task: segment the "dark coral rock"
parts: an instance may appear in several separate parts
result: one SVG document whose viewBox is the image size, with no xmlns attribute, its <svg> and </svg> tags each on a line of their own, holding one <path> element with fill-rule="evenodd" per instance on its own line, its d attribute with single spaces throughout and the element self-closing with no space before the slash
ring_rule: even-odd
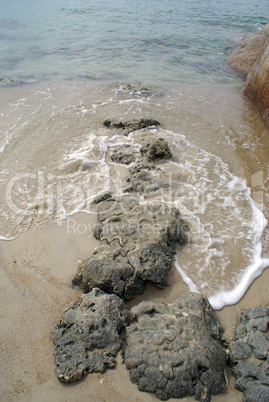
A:
<svg viewBox="0 0 269 402">
<path fill-rule="evenodd" d="M 129 175 L 126 180 L 127 186 L 122 190 L 125 192 L 136 192 L 141 194 L 146 193 L 154 192 L 160 189 L 166 189 L 169 187 L 169 183 L 161 179 L 161 172 L 159 166 L 151 161 L 144 157 L 139 157 L 141 158 L 137 158 L 136 163 L 129 168 Z"/>
<path fill-rule="evenodd" d="M 146 157 L 152 160 L 159 158 L 167 159 L 171 158 L 172 154 L 167 141 L 162 138 L 153 138 L 149 141 L 146 141 L 142 146 L 140 150 L 141 154 Z"/>
<path fill-rule="evenodd" d="M 131 84 L 129 83 L 120 85 L 120 91 L 131 94 L 137 95 L 148 96 L 153 95 L 152 89 L 151 89 L 148 87 L 142 85 L 141 83 L 137 82 L 138 83 Z"/>
<path fill-rule="evenodd" d="M 136 157 L 136 156 L 133 149 L 131 149 L 128 145 L 124 145 L 126 146 L 117 147 L 112 153 L 110 157 L 113 162 L 124 164 L 129 164 L 135 161 Z"/>
<path fill-rule="evenodd" d="M 146 193 L 157 191 L 160 187 L 158 180 L 154 174 L 157 169 L 156 167 L 142 159 L 137 163 L 129 169 L 129 175 L 126 180 L 127 186 L 122 190 L 125 192 L 136 192 L 141 194 Z"/>
<path fill-rule="evenodd" d="M 244 393 L 243 402 L 265 402 L 269 400 L 269 336 L 268 332 L 269 326 L 269 308 L 260 306 L 255 308 L 243 310 L 241 316 L 240 323 L 236 329 L 235 334 L 235 341 L 229 343 L 230 357 L 230 363 L 233 367 L 233 373 L 236 379 L 236 388 Z"/>
<path fill-rule="evenodd" d="M 213 315 L 213 311 L 208 301 L 199 294 L 195 293 L 188 293 L 181 297 L 171 304 L 147 302 L 143 302 L 131 309 L 132 323 L 127 328 L 125 363 L 130 372 L 131 381 L 137 384 L 140 391 L 154 393 L 159 399 L 179 398 L 194 395 L 197 400 L 204 401 L 210 401 L 212 395 L 224 392 L 224 369 L 226 362 L 226 353 L 221 344 L 223 340 L 221 327 Z"/>
<path fill-rule="evenodd" d="M 112 195 L 110 193 L 106 192 L 104 193 L 103 193 L 99 195 L 96 198 L 95 196 L 94 203 L 97 204 L 112 197 Z"/>
<path fill-rule="evenodd" d="M 140 154 L 136 154 L 134 150 L 133 150 L 132 154 L 129 149 L 119 151 L 119 153 L 113 154 L 113 160 L 121 158 L 124 161 L 121 163 L 128 163 L 132 161 L 136 161 L 129 168 L 129 175 L 126 180 L 127 185 L 123 190 L 124 192 L 148 193 L 156 192 L 160 189 L 166 189 L 169 187 L 169 183 L 161 178 L 161 168 L 156 163 L 156 159 L 167 159 L 171 158 L 172 154 L 168 145 L 167 141 L 161 138 L 157 138 L 151 133 L 147 133 L 146 137 L 138 142 L 141 143 Z M 133 159 L 130 159 L 131 155 Z"/>
<path fill-rule="evenodd" d="M 55 357 L 57 368 L 57 376 L 60 381 L 68 383 L 81 379 L 84 374 L 91 372 L 104 372 L 106 368 L 111 368 L 115 366 L 115 359 L 121 345 L 119 332 L 125 324 L 126 316 L 125 306 L 122 300 L 115 295 L 109 295 L 98 289 L 93 289 L 90 293 L 83 295 L 80 301 L 71 303 L 53 329 L 51 334 L 53 342 L 55 346 Z"/>
<path fill-rule="evenodd" d="M 114 293 L 127 300 L 144 292 L 144 281 L 150 281 L 162 288 L 167 286 L 168 273 L 175 253 L 175 244 L 178 243 L 182 245 L 186 243 L 188 226 L 181 218 L 179 210 L 162 202 L 154 203 L 140 204 L 137 197 L 126 196 L 124 197 L 114 197 L 102 202 L 97 205 L 98 217 L 100 224 L 96 227 L 95 234 L 101 243 L 89 258 L 78 263 L 78 273 L 74 280 L 74 284 L 80 284 L 84 291 L 88 292 L 94 287 L 98 287 L 109 293 Z"/>
<path fill-rule="evenodd" d="M 127 135 L 131 132 L 138 130 L 139 130 L 152 126 L 160 126 L 160 122 L 154 119 L 150 118 L 140 118 L 142 119 L 122 120 L 106 119 L 103 123 L 105 127 L 112 129 L 116 129 L 120 131 L 122 135 Z"/>
</svg>

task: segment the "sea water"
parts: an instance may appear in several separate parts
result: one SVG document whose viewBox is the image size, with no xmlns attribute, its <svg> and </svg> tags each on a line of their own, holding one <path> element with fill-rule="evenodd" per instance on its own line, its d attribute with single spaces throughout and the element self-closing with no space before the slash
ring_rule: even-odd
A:
<svg viewBox="0 0 269 402">
<path fill-rule="evenodd" d="M 260 29 L 268 20 L 267 1 L 240 3 L 233 1 L 158 1 L 109 1 L 102 4 L 89 0 L 45 2 L 11 0 L 1 4 L 0 25 L 1 52 L 0 57 L 0 153 L 0 199 L 1 203 L 0 236 L 3 241 L 14 239 L 25 231 L 36 227 L 49 220 L 59 225 L 78 212 L 95 213 L 93 202 L 95 196 L 107 190 L 120 195 L 128 173 L 126 167 L 111 163 L 110 154 L 116 146 L 129 146 L 133 153 L 139 152 L 138 139 L 149 133 L 167 139 L 173 154 L 172 161 L 160 161 L 156 179 L 168 183 L 167 190 L 141 196 L 141 203 L 159 199 L 178 207 L 190 226 L 189 244 L 179 251 L 175 264 L 180 274 L 191 290 L 201 292 L 209 298 L 214 309 L 238 302 L 251 283 L 268 264 L 268 233 L 265 229 L 268 215 L 268 154 L 269 138 L 267 129 L 250 103 L 240 95 L 242 82 L 226 63 L 226 57 L 242 39 L 243 35 Z M 163 127 L 145 130 L 123 137 L 103 127 L 102 122 L 107 118 L 128 118 L 152 117 L 161 121 Z"/>
<path fill-rule="evenodd" d="M 267 0 L 240 2 L 233 0 L 203 0 L 199 2 L 192 0 L 136 0 L 110 0 L 103 2 L 92 0 L 38 0 L 1 0 L 0 27 L 1 52 L 0 57 L 0 78 L 22 82 L 57 78 L 68 79 L 80 76 L 94 80 L 135 81 L 156 83 L 168 81 L 209 82 L 220 82 L 232 80 L 233 75 L 230 69 L 224 61 L 226 56 L 240 41 L 243 35 L 255 31 L 268 22 L 268 4 Z"/>
</svg>

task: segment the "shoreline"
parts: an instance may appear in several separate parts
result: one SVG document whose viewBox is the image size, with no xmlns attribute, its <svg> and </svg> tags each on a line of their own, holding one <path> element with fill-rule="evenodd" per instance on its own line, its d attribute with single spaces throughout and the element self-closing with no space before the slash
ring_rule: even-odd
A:
<svg viewBox="0 0 269 402">
<path fill-rule="evenodd" d="M 105 374 L 90 374 L 83 380 L 76 384 L 66 385 L 59 383 L 56 377 L 52 343 L 50 339 L 50 331 L 70 302 L 78 299 L 82 293 L 79 289 L 71 287 L 71 281 L 76 272 L 77 261 L 88 257 L 99 242 L 88 237 L 88 233 L 77 234 L 73 231 L 68 234 L 66 221 L 60 226 L 54 223 L 48 222 L 23 233 L 13 241 L 0 241 L 1 303 L 2 307 L 0 336 L 3 361 L 0 371 L 2 378 L 0 393 L 3 400 L 9 401 L 18 400 L 22 402 L 34 401 L 54 401 L 63 400 L 67 401 L 94 400 L 106 401 L 109 394 L 111 401 L 123 400 L 128 395 L 130 401 L 157 401 L 153 395 L 142 393 L 130 381 L 129 374 L 118 355 L 118 367 L 114 370 L 107 370 Z M 187 86 L 183 86 L 181 95 L 175 94 L 175 99 L 181 99 L 177 104 L 183 115 L 188 110 L 188 118 L 179 125 L 178 131 L 186 132 L 194 116 L 196 122 L 203 119 L 202 131 L 198 138 L 196 130 L 190 132 L 188 140 L 210 152 L 216 151 L 216 155 L 223 159 L 237 173 L 244 177 L 252 188 L 254 201 L 259 201 L 259 190 L 251 180 L 259 165 L 254 157 L 257 146 L 264 164 L 268 161 L 266 146 L 268 140 L 258 113 L 250 102 L 239 94 L 239 89 L 232 90 L 233 98 L 223 85 L 221 94 L 214 94 L 214 84 L 196 99 Z M 227 306 L 216 313 L 225 331 L 224 336 L 229 340 L 233 335 L 234 327 L 239 323 L 241 309 L 268 304 L 269 269 L 265 270 L 252 284 L 241 300 L 233 306 Z M 128 303 L 128 308 L 142 300 L 165 301 L 169 302 L 189 291 L 174 266 L 170 272 L 171 286 L 164 290 L 148 285 L 145 293 Z M 242 400 L 242 393 L 233 389 L 234 380 L 228 369 L 227 376 L 230 382 L 227 393 L 212 397 L 213 402 L 238 402 Z M 96 220 L 96 216 L 79 213 L 71 217 L 79 224 L 90 224 L 92 228 Z M 216 125 L 216 131 L 223 130 L 219 137 L 207 139 L 207 128 Z M 169 130 L 174 130 L 180 118 L 173 120 L 176 112 L 172 112 L 166 124 Z M 232 154 L 228 154 L 229 146 L 221 141 L 231 138 L 235 133 L 235 149 Z M 60 93 L 47 104 L 47 110 L 60 99 Z M 73 102 L 76 97 L 75 92 L 61 104 Z M 263 240 L 265 252 L 269 251 L 265 232 Z M 87 99 L 86 88 L 78 101 Z M 251 165 L 240 163 L 244 158 L 251 161 Z M 194 401 L 193 397 L 181 399 L 183 401 Z M 68 93 L 69 88 L 64 86 L 64 93 Z M 82 93 L 77 88 L 77 95 Z M 16 88 L 9 93 L 16 93 Z M 248 145 L 241 149 L 241 144 Z M 238 159 L 233 159 L 236 153 Z"/>
</svg>

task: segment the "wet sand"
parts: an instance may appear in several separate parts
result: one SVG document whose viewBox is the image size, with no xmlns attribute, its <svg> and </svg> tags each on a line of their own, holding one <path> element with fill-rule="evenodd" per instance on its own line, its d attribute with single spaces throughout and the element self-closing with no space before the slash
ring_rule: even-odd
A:
<svg viewBox="0 0 269 402">
<path fill-rule="evenodd" d="M 153 395 L 139 392 L 136 385 L 130 383 L 129 374 L 124 365 L 120 353 L 118 356 L 116 369 L 110 370 L 103 374 L 91 374 L 79 383 L 68 385 L 61 384 L 56 378 L 52 343 L 50 339 L 50 331 L 70 302 L 79 298 L 81 293 L 80 289 L 72 289 L 71 281 L 76 269 L 77 261 L 90 255 L 98 242 L 91 237 L 87 227 L 94 225 L 96 217 L 78 213 L 71 222 L 60 225 L 46 223 L 34 231 L 30 230 L 20 236 L 16 240 L 0 243 L 1 307 L 0 345 L 2 362 L 0 370 L 1 374 L 0 397 L 1 401 L 84 401 L 88 400 L 111 401 L 152 401 L 157 400 Z M 238 324 L 241 310 L 261 304 L 268 305 L 268 290 L 269 270 L 267 269 L 253 284 L 242 300 L 235 306 L 227 307 L 216 313 L 224 327 L 225 335 L 228 340 L 233 336 L 234 326 Z M 178 272 L 173 268 L 170 275 L 170 286 L 162 291 L 152 286 L 147 287 L 145 294 L 128 303 L 128 307 L 146 299 L 170 302 L 189 290 L 182 281 Z M 227 370 L 227 394 L 213 397 L 212 401 L 230 402 L 242 400 L 242 394 L 233 389 L 234 381 Z M 186 398 L 181 401 L 194 401 L 194 398 Z"/>
<path fill-rule="evenodd" d="M 47 401 L 122 401 L 157 401 L 155 397 L 149 394 L 139 392 L 136 385 L 130 382 L 129 375 L 119 354 L 117 368 L 102 374 L 91 374 L 79 383 L 68 385 L 61 384 L 56 377 L 52 343 L 50 339 L 50 331 L 70 302 L 79 298 L 81 294 L 80 289 L 72 289 L 71 281 L 76 271 L 77 261 L 90 255 L 98 243 L 89 233 L 96 221 L 95 215 L 77 214 L 61 226 L 54 223 L 45 223 L 20 235 L 15 241 L 0 241 L 0 274 L 1 278 L 0 345 L 1 356 L 0 375 L 0 401 Z M 245 177 L 252 188 L 252 196 L 257 203 L 263 198 L 265 214 L 268 220 L 268 165 L 269 131 L 264 125 L 255 108 L 247 98 L 241 96 L 241 88 L 234 90 L 196 88 L 196 95 L 182 88 L 175 95 L 176 103 L 183 112 L 178 115 L 178 109 L 165 111 L 165 116 L 159 116 L 167 123 L 165 128 L 186 134 L 189 140 L 202 148 L 219 156 L 229 165 L 232 171 Z M 260 277 L 256 279 L 240 302 L 216 312 L 225 330 L 224 336 L 230 340 L 239 321 L 241 311 L 245 308 L 268 304 L 269 269 L 266 269 Z M 152 286 L 147 287 L 145 294 L 128 303 L 128 307 L 146 299 L 170 302 L 189 290 L 174 267 L 170 274 L 170 286 L 162 291 Z M 233 389 L 234 381 L 227 369 L 227 390 L 226 394 L 211 398 L 213 402 L 234 402 L 242 400 L 242 393 Z M 269 253 L 269 236 L 266 228 L 263 243 L 265 253 Z M 263 173 L 263 181 L 256 184 L 252 177 L 258 172 Z M 64 99 L 63 92 L 57 92 L 59 98 Z M 194 398 L 186 398 L 181 401 L 194 401 Z M 212 127 L 217 131 L 215 137 Z M 73 103 L 67 98 L 67 104 Z M 184 116 L 184 110 L 189 112 Z M 208 136 L 209 129 L 212 135 Z"/>
</svg>

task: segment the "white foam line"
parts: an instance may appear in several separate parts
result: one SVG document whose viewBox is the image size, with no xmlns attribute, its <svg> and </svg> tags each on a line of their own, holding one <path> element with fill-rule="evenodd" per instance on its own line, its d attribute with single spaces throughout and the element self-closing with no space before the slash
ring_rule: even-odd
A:
<svg viewBox="0 0 269 402">
<path fill-rule="evenodd" d="M 235 286 L 235 288 L 230 291 L 221 291 L 214 295 L 209 297 L 209 301 L 213 308 L 213 309 L 218 310 L 222 309 L 225 305 L 233 305 L 237 303 L 244 295 L 250 286 L 257 277 L 261 275 L 264 270 L 269 266 L 269 258 L 261 258 L 262 252 L 261 236 L 264 230 L 268 223 L 263 214 L 256 206 L 253 201 L 251 204 L 254 218 L 255 218 L 257 231 L 256 239 L 257 239 L 253 255 L 253 263 L 246 268 L 246 272 L 242 277 L 239 284 Z M 178 262 L 177 255 L 175 261 L 175 266 L 184 281 L 192 292 L 199 292 L 196 286 L 193 281 L 189 278 L 185 272 L 180 266 Z"/>
<path fill-rule="evenodd" d="M 21 233 L 19 233 L 19 234 L 13 237 L 8 238 L 4 236 L 1 235 L 0 237 L 0 241 L 11 241 L 17 239 Z M 23 231 L 22 233 L 24 233 Z"/>
<path fill-rule="evenodd" d="M 139 103 L 143 103 L 147 104 L 148 102 L 143 99 L 129 99 L 125 100 L 119 101 L 119 104 L 129 103 L 134 102 Z"/>
<path fill-rule="evenodd" d="M 260 238 L 264 230 L 268 223 L 263 214 L 255 205 L 253 201 L 252 207 L 254 215 L 256 219 L 258 228 L 259 238 L 256 244 L 253 257 L 254 261 L 247 269 L 246 272 L 241 279 L 239 284 L 231 291 L 223 291 L 216 294 L 210 297 L 209 301 L 213 308 L 213 309 L 218 310 L 222 309 L 226 305 L 231 305 L 235 304 L 239 302 L 255 279 L 262 274 L 263 270 L 269 266 L 269 258 L 261 258 L 262 252 L 262 246 Z"/>
<path fill-rule="evenodd" d="M 258 276 L 260 276 L 265 268 L 269 267 L 269 259 L 262 259 L 262 257 L 259 261 L 251 265 L 239 284 L 231 291 L 224 291 L 210 297 L 209 301 L 214 310 L 218 310 L 222 309 L 225 305 L 233 305 L 237 303 L 242 298 L 249 287 Z"/>
<path fill-rule="evenodd" d="M 174 264 L 176 268 L 180 274 L 184 283 L 187 285 L 190 291 L 190 292 L 194 292 L 199 293 L 199 292 L 196 286 L 192 280 L 191 280 L 180 266 L 178 262 L 178 252 L 177 252 L 174 260 Z"/>
</svg>

